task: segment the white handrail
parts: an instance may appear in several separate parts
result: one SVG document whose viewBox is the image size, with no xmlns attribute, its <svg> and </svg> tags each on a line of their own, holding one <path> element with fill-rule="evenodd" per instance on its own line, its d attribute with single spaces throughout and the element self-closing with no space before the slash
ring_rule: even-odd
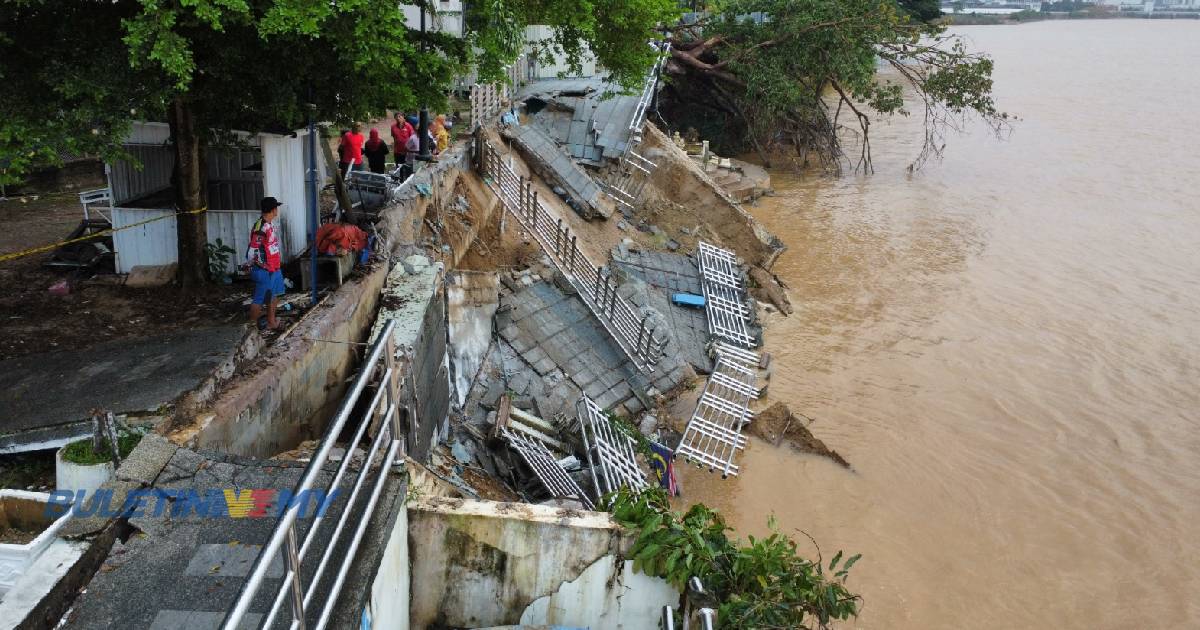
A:
<svg viewBox="0 0 1200 630">
<path fill-rule="evenodd" d="M 238 629 L 261 589 L 273 559 L 283 552 L 286 572 L 272 599 L 273 604 L 261 627 L 270 627 L 288 594 L 292 595 L 292 629 L 305 629 L 306 613 L 334 551 L 348 541 L 349 546 L 331 589 L 321 601 L 318 629 L 327 623 L 350 565 L 381 494 L 390 468 L 403 448 L 402 428 L 399 421 L 400 390 L 393 333 L 395 320 L 388 322 L 372 347 L 359 373 L 329 426 L 291 496 L 304 497 L 305 501 L 293 501 L 279 519 L 268 542 L 262 548 L 234 603 L 229 609 L 221 626 L 223 630 Z M 381 419 L 379 430 L 359 471 L 352 493 L 338 515 L 332 514 L 332 505 L 319 506 L 299 551 L 296 550 L 296 521 L 317 487 L 317 478 L 329 460 L 332 449 L 352 416 L 360 397 L 378 373 L 380 377 L 378 388 L 367 410 L 356 418 L 360 423 L 346 453 L 351 453 L 376 417 Z M 302 585 L 302 563 L 325 519 L 337 516 L 337 523 L 307 590 Z M 356 513 L 355 506 L 380 447 L 388 444 L 386 457 L 374 470 L 378 471 L 365 507 Z M 337 489 L 352 458 L 345 456 L 329 485 L 324 485 L 325 497 Z M 359 523 L 347 541 L 341 540 L 345 525 L 353 513 Z"/>
</svg>

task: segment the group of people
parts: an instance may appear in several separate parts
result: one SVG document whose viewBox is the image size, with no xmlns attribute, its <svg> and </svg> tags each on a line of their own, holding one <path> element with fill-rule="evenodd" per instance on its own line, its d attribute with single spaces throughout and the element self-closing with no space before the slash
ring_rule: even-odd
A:
<svg viewBox="0 0 1200 630">
<path fill-rule="evenodd" d="M 371 129 L 367 138 L 362 135 L 362 126 L 355 122 L 349 130 L 344 131 L 339 142 L 338 152 L 340 157 L 339 167 L 342 172 L 363 169 L 364 159 L 371 172 L 383 174 L 386 170 L 386 160 L 390 149 L 377 130 Z M 401 176 L 406 177 L 415 170 L 415 158 L 420 153 L 419 122 L 419 117 L 396 112 L 390 131 L 392 142 L 391 152 L 394 157 L 394 163 L 402 167 Z M 448 148 L 450 141 L 450 130 L 454 124 L 443 115 L 437 115 L 429 125 L 427 133 L 431 152 L 435 156 Z"/>
</svg>

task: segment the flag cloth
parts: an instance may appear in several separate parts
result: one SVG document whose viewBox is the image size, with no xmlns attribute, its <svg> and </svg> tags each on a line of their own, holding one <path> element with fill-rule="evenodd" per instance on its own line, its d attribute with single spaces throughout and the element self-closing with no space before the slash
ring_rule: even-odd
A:
<svg viewBox="0 0 1200 630">
<path fill-rule="evenodd" d="M 651 441 L 649 444 L 651 452 L 649 458 L 649 464 L 661 487 L 667 489 L 670 496 L 681 496 L 681 489 L 675 475 L 673 464 L 674 454 L 669 448 Z"/>
</svg>

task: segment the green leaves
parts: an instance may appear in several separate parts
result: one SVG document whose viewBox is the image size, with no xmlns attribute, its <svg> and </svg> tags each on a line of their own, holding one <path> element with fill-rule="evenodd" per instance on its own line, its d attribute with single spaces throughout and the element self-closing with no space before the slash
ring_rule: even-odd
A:
<svg viewBox="0 0 1200 630">
<path fill-rule="evenodd" d="M 672 90 L 677 105 L 666 107 L 668 116 L 678 128 L 694 127 L 718 143 L 724 154 L 791 144 L 804 156 L 810 148 L 834 162 L 842 157 L 838 133 L 848 129 L 857 133 L 863 153 L 860 160 L 869 167 L 868 130 L 873 117 L 908 113 L 906 99 L 924 109 L 930 130 L 925 149 L 939 138 L 940 128 L 953 126 L 951 118 L 974 113 L 995 127 L 1003 120 L 991 97 L 991 59 L 967 50 L 958 36 L 946 34 L 944 26 L 927 22 L 938 15 L 937 0 L 761 0 L 724 0 L 703 28 L 678 28 L 672 40 L 676 49 Z M 879 74 L 880 61 L 890 69 L 885 79 Z"/>
<path fill-rule="evenodd" d="M 682 590 L 691 576 L 699 577 L 707 590 L 716 596 L 722 627 L 738 629 L 765 628 L 825 628 L 832 620 L 843 620 L 857 615 L 860 598 L 845 589 L 844 581 L 849 569 L 861 556 L 853 555 L 839 568 L 843 555 L 839 550 L 828 566 L 836 579 L 826 579 L 821 567 L 799 556 L 795 542 L 778 531 L 772 518 L 770 525 L 771 534 L 764 538 L 749 537 L 747 545 L 727 537 L 729 529 L 720 514 L 701 504 L 692 505 L 685 513 L 671 511 L 665 492 L 654 487 L 638 493 L 625 489 L 605 497 L 602 503 L 617 522 L 638 532 L 631 553 L 635 570 L 662 578 Z"/>
</svg>

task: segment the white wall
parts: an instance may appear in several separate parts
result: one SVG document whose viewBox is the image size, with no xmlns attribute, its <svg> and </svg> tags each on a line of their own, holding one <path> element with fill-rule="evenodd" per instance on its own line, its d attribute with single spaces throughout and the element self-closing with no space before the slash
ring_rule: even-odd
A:
<svg viewBox="0 0 1200 630">
<path fill-rule="evenodd" d="M 118 273 L 129 273 L 134 266 L 146 265 L 153 266 L 175 263 L 178 259 L 177 238 L 177 222 L 171 209 L 116 208 L 112 212 L 112 221 L 115 228 L 126 228 L 113 233 Z M 214 243 L 219 238 L 234 250 L 226 270 L 232 272 L 244 261 L 246 250 L 249 244 L 249 230 L 260 215 L 259 211 L 221 211 L 209 210 L 207 218 L 207 240 Z M 158 217 L 167 217 L 130 228 L 126 226 Z"/>
<path fill-rule="evenodd" d="M 564 73 L 567 78 L 585 78 L 597 76 L 598 70 L 594 57 L 586 52 L 582 64 L 581 73 L 569 73 L 564 55 L 556 55 L 555 63 L 544 66 L 540 59 L 531 59 L 533 79 L 545 79 L 558 78 L 559 74 Z M 538 41 L 553 37 L 553 31 L 549 26 L 535 25 L 526 28 L 526 53 L 531 52 L 534 48 L 539 46 Z"/>
<path fill-rule="evenodd" d="M 401 507 L 390 536 L 377 574 L 371 586 L 370 597 L 366 613 L 372 630 L 409 630 L 410 584 L 408 528 L 408 516 L 407 509 Z"/>
<path fill-rule="evenodd" d="M 462 14 L 463 8 L 461 0 L 437 0 L 430 3 L 435 6 L 436 12 L 426 14 L 426 30 L 432 32 L 441 32 L 458 37 L 462 37 Z M 408 26 L 413 29 L 420 29 L 420 10 L 418 6 L 407 4 L 401 6 Z"/>
<path fill-rule="evenodd" d="M 663 605 L 678 603 L 679 593 L 662 580 L 634 573 L 628 563 L 618 566 L 618 559 L 626 556 L 632 539 L 607 514 L 535 505 L 452 499 L 423 498 L 409 505 L 409 548 L 411 563 L 410 627 L 425 628 L 436 622 L 452 627 L 485 627 L 516 624 L 555 624 L 590 628 L 657 629 Z"/>
<path fill-rule="evenodd" d="M 308 133 L 298 131 L 295 137 L 266 134 L 260 134 L 263 162 L 263 183 L 265 196 L 272 196 L 284 203 L 277 223 L 281 240 L 281 247 L 285 260 L 298 256 L 306 247 L 308 238 L 309 218 L 308 200 L 309 196 L 306 168 L 307 164 L 306 145 Z"/>
</svg>

